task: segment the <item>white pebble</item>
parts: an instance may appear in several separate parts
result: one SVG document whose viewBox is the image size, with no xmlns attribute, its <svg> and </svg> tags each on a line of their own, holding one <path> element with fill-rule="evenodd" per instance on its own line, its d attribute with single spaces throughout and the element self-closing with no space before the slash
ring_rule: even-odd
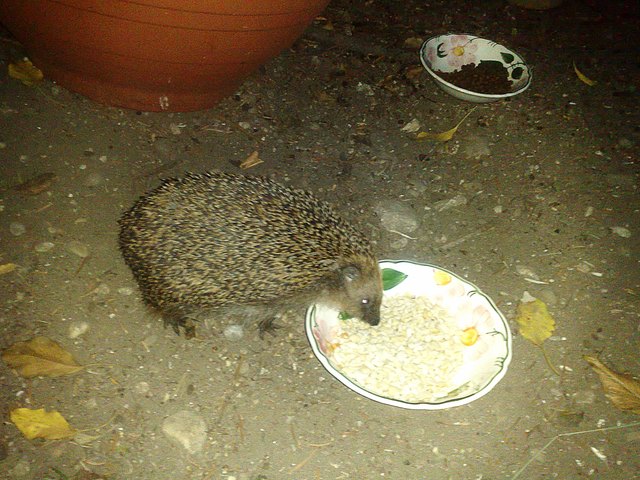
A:
<svg viewBox="0 0 640 480">
<path fill-rule="evenodd" d="M 620 236 L 620 237 L 627 238 L 631 237 L 631 233 L 630 230 L 624 227 L 620 227 L 616 226 L 617 227 L 611 227 L 611 231 L 616 234 Z"/>
<path fill-rule="evenodd" d="M 150 390 L 150 386 L 148 382 L 142 381 L 138 383 L 134 386 L 134 388 L 135 392 L 140 395 L 144 395 L 148 394 Z"/>
<path fill-rule="evenodd" d="M 532 278 L 535 280 L 539 280 L 539 276 L 529 267 L 519 264 L 518 263 L 515 267 L 516 272 L 520 275 Z"/>
<path fill-rule="evenodd" d="M 244 330 L 242 325 L 232 324 L 224 328 L 223 334 L 228 340 L 235 341 L 240 340 L 244 335 Z"/>
<path fill-rule="evenodd" d="M 92 292 L 92 293 L 105 296 L 109 294 L 110 292 L 110 288 L 107 284 L 103 283 L 100 283 Z"/>
<path fill-rule="evenodd" d="M 10 225 L 9 229 L 12 235 L 16 236 L 20 236 L 24 234 L 26 231 L 26 227 L 22 224 L 18 222 L 12 222 Z"/>
<path fill-rule="evenodd" d="M 69 326 L 69 338 L 74 339 L 86 333 L 89 329 L 89 324 L 83 321 L 81 322 L 75 322 Z"/>
<path fill-rule="evenodd" d="M 81 258 L 85 258 L 89 256 L 89 250 L 87 246 L 81 242 L 73 240 L 67 243 L 66 247 L 67 251 L 76 255 Z"/>
<path fill-rule="evenodd" d="M 204 447 L 207 437 L 207 426 L 203 418 L 199 415 L 190 411 L 180 411 L 164 419 L 162 426 L 162 430 L 165 435 L 187 450 L 189 453 L 194 454 L 200 452 Z"/>
<path fill-rule="evenodd" d="M 53 249 L 55 245 L 53 243 L 49 242 L 41 242 L 34 247 L 35 251 L 39 253 L 45 253 Z"/>
</svg>

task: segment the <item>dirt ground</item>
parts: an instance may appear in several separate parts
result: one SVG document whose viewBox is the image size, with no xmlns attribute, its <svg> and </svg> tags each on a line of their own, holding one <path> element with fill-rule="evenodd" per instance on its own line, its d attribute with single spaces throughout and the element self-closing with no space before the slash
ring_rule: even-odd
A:
<svg viewBox="0 0 640 480">
<path fill-rule="evenodd" d="M 583 355 L 595 355 L 616 371 L 640 374 L 640 213 L 638 13 L 637 2 L 571 1 L 551 12 L 527 11 L 502 2 L 337 1 L 309 28 L 304 37 L 242 85 L 238 92 L 213 109 L 185 114 L 143 113 L 100 105 L 47 81 L 30 88 L 7 76 L 7 64 L 21 50 L 5 31 L 1 37 L 0 110 L 0 263 L 18 266 L 1 277 L 0 349 L 41 334 L 58 342 L 88 368 L 74 375 L 26 380 L 0 362 L 0 479 L 130 479 L 319 480 L 332 479 L 640 479 L 640 417 L 613 407 Z M 379 258 L 406 259 L 441 265 L 470 280 L 491 296 L 509 320 L 514 334 L 514 356 L 506 376 L 488 395 L 468 405 L 440 411 L 410 411 L 375 403 L 347 389 L 324 370 L 305 339 L 302 316 L 290 315 L 273 337 L 248 328 L 240 340 L 227 339 L 215 323 L 199 328 L 197 339 L 178 337 L 143 307 L 136 285 L 117 248 L 117 218 L 140 195 L 166 177 L 212 169 L 232 171 L 255 150 L 264 162 L 248 171 L 316 192 L 373 239 Z M 416 118 L 424 131 L 441 132 L 454 126 L 473 106 L 442 93 L 419 66 L 415 41 L 446 32 L 472 33 L 512 47 L 525 58 L 535 72 L 531 89 L 511 100 L 478 106 L 447 144 L 419 140 L 401 128 Z M 26 440 L 9 419 L 9 411 L 22 406 L 59 411 L 80 434 L 71 441 Z M 514 311 L 525 290 L 546 303 L 558 326 L 544 346 L 559 375 L 550 370 L 539 348 L 518 334 Z M 380 222 L 383 209 L 394 208 L 401 219 L 417 225 L 414 231 L 399 232 Z M 47 172 L 55 175 L 40 194 L 24 194 L 13 187 Z M 186 448 L 166 432 L 170 422 L 186 423 L 186 437 L 203 448 Z M 573 73 L 573 62 L 598 84 L 589 87 Z"/>
</svg>

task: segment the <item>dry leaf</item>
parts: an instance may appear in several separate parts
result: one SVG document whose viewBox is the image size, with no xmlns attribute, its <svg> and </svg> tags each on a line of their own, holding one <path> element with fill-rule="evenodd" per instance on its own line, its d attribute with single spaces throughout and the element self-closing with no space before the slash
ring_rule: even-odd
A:
<svg viewBox="0 0 640 480">
<path fill-rule="evenodd" d="M 15 191 L 17 191 L 20 193 L 32 195 L 36 195 L 48 189 L 51 184 L 57 177 L 54 173 L 48 172 L 35 176 L 37 177 L 32 178 L 13 187 Z"/>
<path fill-rule="evenodd" d="M 529 340 L 541 349 L 545 360 L 550 369 L 557 375 L 561 375 L 560 374 L 549 358 L 543 346 L 543 342 L 550 337 L 555 329 L 555 321 L 548 311 L 545 303 L 525 292 L 516 310 L 516 321 L 519 326 L 519 331 L 521 335 Z"/>
<path fill-rule="evenodd" d="M 529 296 L 533 300 L 527 301 L 523 298 L 517 308 L 516 317 L 516 321 L 519 326 L 519 331 L 521 335 L 529 340 L 537 346 L 541 346 L 544 341 L 549 338 L 555 329 L 555 321 L 548 311 L 545 303 L 533 297 Z"/>
<path fill-rule="evenodd" d="M 325 30 L 329 31 L 333 31 L 334 29 L 334 27 L 331 21 L 330 20 L 326 20 L 326 23 L 321 27 Z"/>
<path fill-rule="evenodd" d="M 264 162 L 259 157 L 258 151 L 254 151 L 242 162 L 239 165 L 241 169 L 247 169 L 257 165 Z"/>
<path fill-rule="evenodd" d="M 466 119 L 477 107 L 473 107 L 453 128 L 444 132 L 439 133 L 421 132 L 417 134 L 416 139 L 421 140 L 427 139 L 439 142 L 446 142 L 452 139 L 457 130 L 460 126 Z"/>
<path fill-rule="evenodd" d="M 404 43 L 404 47 L 413 49 L 417 49 L 420 48 L 423 43 L 423 39 L 420 37 L 410 37 L 405 39 Z"/>
<path fill-rule="evenodd" d="M 631 375 L 618 373 L 610 369 L 596 358 L 589 356 L 582 357 L 590 364 L 599 377 L 605 394 L 616 407 L 622 410 L 629 410 L 636 414 L 640 414 L 640 381 L 634 379 Z"/>
<path fill-rule="evenodd" d="M 589 86 L 593 86 L 597 84 L 597 81 L 592 80 L 585 76 L 577 67 L 575 61 L 573 63 L 573 67 L 575 72 L 577 76 L 581 81 Z"/>
<path fill-rule="evenodd" d="M 0 275 L 3 275 L 9 273 L 13 271 L 17 268 L 17 265 L 13 263 L 8 263 L 0 265 Z"/>
<path fill-rule="evenodd" d="M 424 69 L 425 68 L 420 65 L 416 66 L 408 67 L 405 71 L 405 76 L 408 80 L 412 81 L 416 81 L 421 78 L 424 73 Z"/>
<path fill-rule="evenodd" d="M 43 72 L 36 67 L 27 59 L 26 59 L 12 63 L 10 63 L 8 67 L 8 73 L 10 77 L 21 81 L 24 85 L 31 86 L 43 80 Z"/>
<path fill-rule="evenodd" d="M 26 378 L 38 376 L 46 376 L 55 377 L 74 373 L 84 368 L 76 362 L 72 355 L 55 342 L 45 337 L 37 337 L 27 342 L 19 342 L 14 344 L 2 352 L 2 359 L 11 368 L 17 370 L 20 375 Z"/>
<path fill-rule="evenodd" d="M 56 411 L 46 412 L 45 409 L 32 410 L 27 408 L 19 408 L 10 411 L 10 419 L 23 434 L 28 439 L 42 438 L 54 440 L 73 437 L 76 431 L 71 427 L 60 413 Z"/>
</svg>

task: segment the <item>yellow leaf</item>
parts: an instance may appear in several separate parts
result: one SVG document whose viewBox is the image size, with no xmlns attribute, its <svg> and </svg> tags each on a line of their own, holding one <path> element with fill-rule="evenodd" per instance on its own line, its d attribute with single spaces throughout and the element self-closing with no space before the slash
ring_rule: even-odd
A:
<svg viewBox="0 0 640 480">
<path fill-rule="evenodd" d="M 11 272 L 15 270 L 17 266 L 16 264 L 12 263 L 8 263 L 0 265 L 0 275 L 3 275 Z"/>
<path fill-rule="evenodd" d="M 26 378 L 38 376 L 46 376 L 55 377 L 74 373 L 84 368 L 76 362 L 72 355 L 55 342 L 45 337 L 37 337 L 27 342 L 19 342 L 14 344 L 2 352 L 2 359 L 11 368 L 17 370 L 20 375 Z"/>
<path fill-rule="evenodd" d="M 10 419 L 23 434 L 27 439 L 42 438 L 53 440 L 73 437 L 76 431 L 71 427 L 60 413 L 56 411 L 48 412 L 43 409 L 34 410 L 26 408 L 20 408 L 10 411 Z"/>
<path fill-rule="evenodd" d="M 417 140 L 422 140 L 426 139 L 435 141 L 440 142 L 446 142 L 452 139 L 457 130 L 460 126 L 466 119 L 477 107 L 473 107 L 453 128 L 444 132 L 439 133 L 423 132 L 418 133 L 416 137 Z"/>
<path fill-rule="evenodd" d="M 557 375 L 561 375 L 551 362 L 543 346 L 543 342 L 550 337 L 555 329 L 555 321 L 548 311 L 545 303 L 533 297 L 526 292 L 517 308 L 516 315 L 516 321 L 519 326 L 519 331 L 521 335 L 529 340 L 541 349 L 545 360 L 550 369 Z"/>
<path fill-rule="evenodd" d="M 9 76 L 21 81 L 24 85 L 31 86 L 43 80 L 43 72 L 33 65 L 27 58 L 13 63 L 10 63 L 8 67 L 8 72 Z"/>
<path fill-rule="evenodd" d="M 584 83 L 590 86 L 593 86 L 597 84 L 597 81 L 592 80 L 585 76 L 577 67 L 575 61 L 573 63 L 573 67 L 576 74 L 579 79 Z"/>
<path fill-rule="evenodd" d="M 549 338 L 555 329 L 555 321 L 548 311 L 546 304 L 538 299 L 531 297 L 533 301 L 521 301 L 517 308 L 516 321 L 518 323 L 520 334 L 536 345 L 541 346 L 544 341 Z"/>
<path fill-rule="evenodd" d="M 596 358 L 589 356 L 582 357 L 590 364 L 599 377 L 605 394 L 616 407 L 622 410 L 629 410 L 636 414 L 640 414 L 640 381 L 634 379 L 631 375 L 618 373 L 610 369 Z"/>
</svg>

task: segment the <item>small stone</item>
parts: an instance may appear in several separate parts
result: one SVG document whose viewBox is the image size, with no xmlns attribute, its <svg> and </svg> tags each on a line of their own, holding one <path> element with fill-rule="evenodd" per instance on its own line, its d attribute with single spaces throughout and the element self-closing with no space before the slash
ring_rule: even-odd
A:
<svg viewBox="0 0 640 480">
<path fill-rule="evenodd" d="M 137 394 L 142 395 L 146 395 L 148 394 L 150 390 L 150 386 L 148 382 L 142 381 L 135 385 L 134 390 Z"/>
<path fill-rule="evenodd" d="M 110 292 L 110 288 L 107 284 L 103 283 L 100 283 L 91 293 L 98 295 L 105 296 L 109 294 Z"/>
<path fill-rule="evenodd" d="M 519 264 L 515 266 L 515 268 L 516 272 L 520 275 L 526 277 L 531 278 L 535 280 L 539 280 L 539 276 L 529 267 Z"/>
<path fill-rule="evenodd" d="M 415 118 L 409 122 L 402 127 L 401 131 L 409 133 L 414 133 L 420 130 L 421 126 L 420 122 L 416 119 Z"/>
<path fill-rule="evenodd" d="M 589 217 L 593 214 L 594 210 L 595 209 L 591 206 L 588 206 L 585 211 L 584 215 L 585 217 Z"/>
<path fill-rule="evenodd" d="M 605 176 L 605 180 L 609 185 L 617 187 L 625 187 L 632 188 L 635 186 L 636 182 L 635 176 L 630 174 L 626 174 L 610 173 Z"/>
<path fill-rule="evenodd" d="M 176 443 L 186 449 L 189 453 L 194 454 L 199 452 L 203 449 L 206 438 L 206 424 L 203 418 L 193 412 L 187 411 L 180 411 L 165 419 L 162 425 L 162 432 Z"/>
<path fill-rule="evenodd" d="M 466 140 L 463 150 L 463 154 L 468 158 L 474 159 L 478 159 L 484 156 L 490 156 L 491 152 L 488 139 L 483 137 L 475 136 L 469 136 Z"/>
<path fill-rule="evenodd" d="M 624 238 L 628 238 L 632 236 L 630 230 L 624 227 L 620 227 L 616 226 L 617 227 L 611 227 L 611 231 L 615 234 L 619 236 Z"/>
<path fill-rule="evenodd" d="M 576 270 L 582 273 L 589 273 L 591 270 L 591 265 L 585 262 L 582 262 L 576 266 Z"/>
<path fill-rule="evenodd" d="M 75 339 L 87 332 L 89 329 L 89 323 L 82 321 L 78 322 L 73 322 L 69 327 L 69 332 L 68 334 L 70 339 Z"/>
<path fill-rule="evenodd" d="M 494 212 L 497 214 L 499 214 L 503 212 L 503 207 L 502 205 L 498 205 L 494 207 Z"/>
<path fill-rule="evenodd" d="M 238 126 L 244 130 L 248 130 L 252 127 L 251 126 L 249 122 L 240 121 L 242 122 L 238 122 Z"/>
<path fill-rule="evenodd" d="M 398 250 L 398 251 L 402 250 L 406 247 L 408 243 L 408 239 L 404 237 L 400 237 L 390 243 L 390 248 L 394 250 Z"/>
<path fill-rule="evenodd" d="M 148 350 L 155 344 L 156 344 L 158 340 L 158 336 L 154 334 L 149 336 L 142 340 L 142 343 L 144 347 Z"/>
<path fill-rule="evenodd" d="M 449 209 L 467 204 L 467 199 L 464 195 L 460 194 L 449 199 L 440 201 L 435 203 L 434 207 L 436 211 L 441 212 Z"/>
<path fill-rule="evenodd" d="M 154 150 L 160 154 L 169 157 L 171 157 L 174 152 L 174 146 L 172 142 L 167 138 L 158 138 L 153 144 Z"/>
<path fill-rule="evenodd" d="M 244 329 L 242 325 L 236 324 L 232 324 L 225 327 L 223 331 L 223 335 L 230 341 L 237 341 L 243 338 L 244 334 Z"/>
<path fill-rule="evenodd" d="M 581 390 L 573 394 L 573 397 L 576 404 L 592 404 L 595 402 L 596 394 L 591 390 Z"/>
<path fill-rule="evenodd" d="M 558 299 L 554 291 L 548 288 L 543 288 L 545 289 L 540 290 L 537 294 L 540 300 L 541 300 L 545 303 L 550 306 L 554 306 L 558 304 Z"/>
<path fill-rule="evenodd" d="M 31 478 L 30 474 L 31 468 L 28 460 L 23 458 L 18 461 L 7 473 L 9 474 L 10 478 L 16 479 L 25 478 Z"/>
<path fill-rule="evenodd" d="M 104 178 L 101 174 L 96 172 L 92 172 L 87 175 L 82 184 L 86 187 L 93 188 L 98 186 L 104 183 Z"/>
<path fill-rule="evenodd" d="M 371 86 L 368 84 L 361 82 L 359 82 L 356 87 L 356 91 L 362 93 L 363 93 L 367 96 L 374 96 L 374 92 Z"/>
<path fill-rule="evenodd" d="M 118 294 L 128 296 L 132 295 L 134 291 L 133 288 L 129 287 L 121 287 L 117 289 Z"/>
<path fill-rule="evenodd" d="M 81 242 L 73 240 L 67 243 L 66 247 L 67 251 L 76 255 L 81 258 L 85 258 L 89 256 L 89 250 L 87 246 Z"/>
<path fill-rule="evenodd" d="M 634 146 L 634 142 L 628 138 L 622 137 L 618 140 L 618 146 L 624 149 L 628 149 L 633 147 Z"/>
<path fill-rule="evenodd" d="M 388 231 L 400 232 L 406 234 L 413 232 L 418 228 L 418 219 L 416 213 L 412 207 L 404 203 L 397 201 L 390 201 L 382 201 L 375 206 L 375 212 L 379 215 L 382 227 Z"/>
<path fill-rule="evenodd" d="M 49 242 L 41 242 L 34 247 L 35 251 L 39 253 L 44 253 L 48 252 L 53 249 L 55 245 L 53 243 Z"/>
<path fill-rule="evenodd" d="M 9 229 L 11 234 L 15 236 L 19 236 L 23 235 L 26 231 L 26 227 L 21 223 L 17 222 L 12 222 L 10 225 Z"/>
</svg>

